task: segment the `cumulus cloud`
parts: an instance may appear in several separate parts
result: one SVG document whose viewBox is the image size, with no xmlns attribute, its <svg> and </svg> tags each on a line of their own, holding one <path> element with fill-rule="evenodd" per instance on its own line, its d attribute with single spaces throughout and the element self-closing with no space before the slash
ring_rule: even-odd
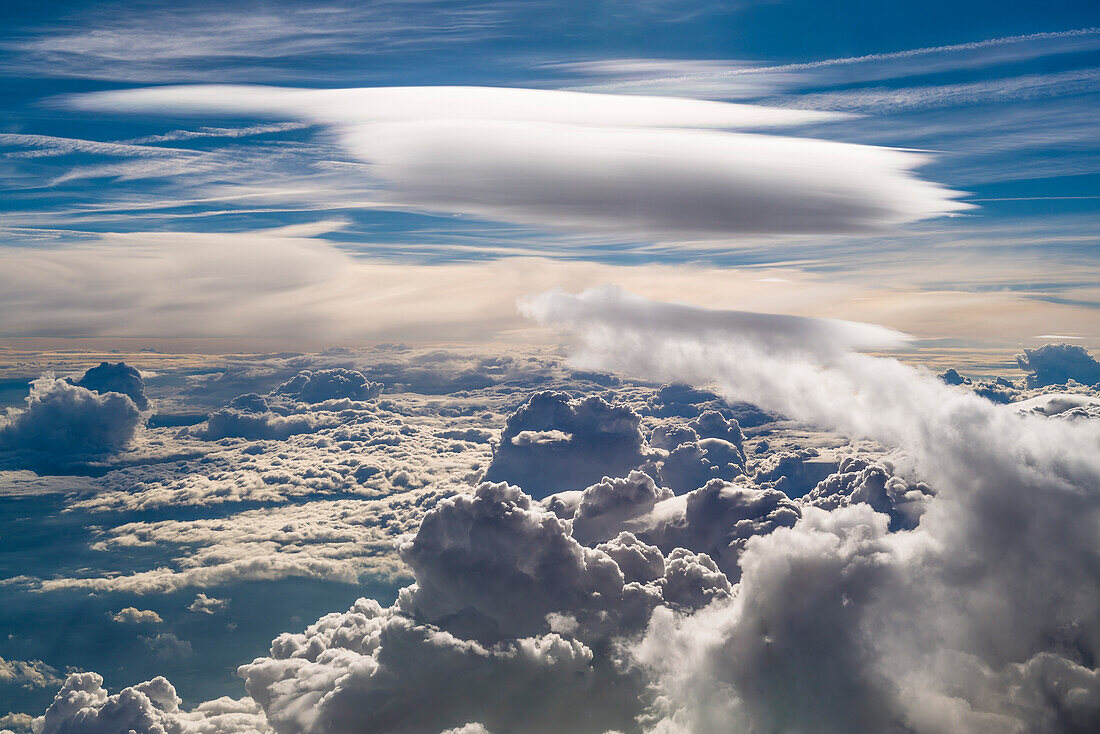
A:
<svg viewBox="0 0 1100 734">
<path fill-rule="evenodd" d="M 0 656 L 0 684 L 14 685 L 29 689 L 50 687 L 60 684 L 61 680 L 57 676 L 57 670 L 40 660 L 6 660 Z"/>
<path fill-rule="evenodd" d="M 744 436 L 737 421 L 714 410 L 706 410 L 685 424 L 668 423 L 657 426 L 650 435 L 650 444 L 667 451 L 667 455 L 657 463 L 657 477 L 661 483 L 679 494 L 701 487 L 712 479 L 729 480 L 743 474 L 746 461 L 743 443 Z"/>
<path fill-rule="evenodd" d="M 470 723 L 463 726 L 450 729 L 440 733 L 443 734 L 491 734 L 491 732 L 479 723 Z"/>
<path fill-rule="evenodd" d="M 180 711 L 181 701 L 172 685 L 164 677 L 157 677 L 147 682 L 126 688 L 112 696 L 103 687 L 103 678 L 95 673 L 74 673 L 67 678 L 60 692 L 44 715 L 34 720 L 34 731 L 38 734 L 116 734 L 121 731 L 139 734 L 265 734 L 271 730 L 258 706 L 251 700 L 222 698 L 204 703 L 189 712 Z"/>
<path fill-rule="evenodd" d="M 647 695 L 643 680 L 618 662 L 614 636 L 642 629 L 653 608 L 662 602 L 683 611 L 728 594 L 729 584 L 707 556 L 681 551 L 666 556 L 626 533 L 590 549 L 571 538 L 569 525 L 516 487 L 485 482 L 474 493 L 443 500 L 400 549 L 417 581 L 402 591 L 395 606 L 383 609 L 376 601 L 361 599 L 345 613 L 327 615 L 300 634 L 284 634 L 273 642 L 271 654 L 239 669 L 251 696 L 262 705 L 276 731 L 315 733 L 404 731 L 431 734 L 477 722 L 491 731 L 529 732 L 635 730 L 633 719 Z"/>
<path fill-rule="evenodd" d="M 754 463 L 754 480 L 757 484 L 781 490 L 790 497 L 801 497 L 837 469 L 837 462 L 813 448 L 805 448 L 796 450 L 774 450 Z"/>
<path fill-rule="evenodd" d="M 628 477 L 617 479 L 608 478 L 587 488 L 580 494 L 574 511 L 569 514 L 572 519 L 572 535 L 583 544 L 592 544 L 617 536 L 627 521 L 650 510 L 655 504 L 672 496 L 671 490 L 657 486 L 652 478 L 640 471 L 632 471 Z M 552 499 L 548 504 L 553 510 L 555 506 Z"/>
<path fill-rule="evenodd" d="M 25 454 L 37 465 L 111 453 L 124 448 L 133 440 L 142 422 L 141 413 L 129 396 L 116 392 L 98 393 L 47 374 L 32 382 L 30 393 L 22 409 L 8 409 L 6 416 L 0 416 L 0 448 Z"/>
<path fill-rule="evenodd" d="M 221 612 L 228 608 L 229 600 L 212 597 L 200 592 L 187 608 L 190 612 L 212 615 Z"/>
<path fill-rule="evenodd" d="M 889 532 L 891 517 L 862 502 L 830 511 L 805 506 L 799 522 L 747 540 L 739 562 L 741 576 L 736 594 L 688 617 L 657 611 L 636 657 L 656 675 L 662 695 L 648 722 L 659 732 L 705 732 L 733 728 L 830 732 L 908 730 L 924 732 L 954 731 L 1085 732 L 1100 724 L 1095 663 L 1100 644 L 1100 594 L 1097 590 L 1100 497 L 1099 430 L 1093 421 L 1055 421 L 1025 414 L 949 387 L 929 372 L 836 348 L 831 324 L 810 325 L 817 333 L 811 349 L 777 346 L 771 335 L 742 328 L 717 341 L 712 325 L 722 314 L 651 303 L 601 314 L 582 296 L 549 313 L 579 337 L 578 365 L 591 369 L 612 369 L 657 380 L 672 378 L 718 383 L 724 393 L 815 425 L 903 448 L 913 466 L 936 490 L 913 531 Z M 896 486 L 878 499 L 895 501 L 911 493 Z M 869 476 L 842 485 L 877 491 Z"/>
<path fill-rule="evenodd" d="M 122 609 L 118 612 L 112 615 L 112 620 L 118 623 L 135 625 L 142 624 L 159 624 L 164 622 L 159 614 L 152 610 L 141 610 L 135 607 L 131 606 Z"/>
<path fill-rule="evenodd" d="M 1012 407 L 1018 410 L 1031 412 L 1042 415 L 1070 417 L 1095 415 L 1100 413 L 1100 396 L 1055 392 L 1042 394 L 1012 403 Z"/>
<path fill-rule="evenodd" d="M 330 416 L 311 412 L 293 413 L 270 405 L 264 397 L 256 394 L 246 394 L 233 399 L 227 406 L 209 414 L 206 421 L 201 425 L 184 429 L 183 433 L 207 440 L 216 440 L 224 438 L 270 439 L 284 439 L 294 434 L 311 433 L 324 426 L 331 426 L 335 423 Z"/>
<path fill-rule="evenodd" d="M 140 372 L 133 367 L 122 362 L 115 363 L 103 362 L 97 366 L 87 370 L 78 381 L 69 380 L 73 384 L 101 394 L 112 392 L 118 393 L 128 396 L 140 410 L 145 410 L 149 408 L 149 402 L 144 392 L 145 384 Z"/>
<path fill-rule="evenodd" d="M 834 119 L 836 114 L 683 99 L 524 89 L 460 87 L 423 87 L 314 90 L 209 85 L 126 90 L 71 97 L 68 103 L 86 109 L 150 112 L 246 114 L 299 118 L 333 126 L 349 151 L 372 165 L 372 172 L 389 187 L 395 204 L 542 226 L 664 235 L 703 236 L 742 233 L 810 233 L 868 231 L 970 208 L 956 200 L 954 192 L 919 179 L 911 172 L 926 159 L 913 152 L 783 136 L 730 131 Z"/>
<path fill-rule="evenodd" d="M 4 734 L 14 734 L 11 730 L 16 730 L 22 732 L 31 730 L 33 718 L 30 714 L 9 712 L 9 713 L 0 717 L 0 731 Z"/>
<path fill-rule="evenodd" d="M 706 554 L 716 562 L 728 579 L 735 582 L 739 575 L 739 557 L 746 543 L 754 536 L 769 533 L 778 528 L 793 526 L 801 515 L 799 507 L 780 491 L 711 479 L 706 485 L 683 496 L 663 501 L 655 506 L 647 513 L 626 524 L 626 528 L 643 540 L 659 547 L 667 553 L 679 547 Z"/>
<path fill-rule="evenodd" d="M 122 726 L 140 733 L 206 731 L 218 734 L 245 730 L 291 732 L 322 734 L 404 731 L 414 734 L 437 734 L 442 731 L 584 732 L 631 731 L 649 696 L 644 680 L 621 659 L 618 635 L 641 633 L 654 607 L 662 604 L 684 612 L 729 595 L 729 582 L 707 555 L 678 549 L 668 555 L 624 532 L 592 548 L 576 542 L 569 524 L 514 486 L 484 483 L 473 493 L 442 500 L 400 547 L 417 580 L 388 608 L 362 598 L 346 612 L 326 615 L 301 633 L 286 633 L 273 641 L 270 654 L 239 668 L 252 699 L 209 702 L 185 714 L 169 682 L 158 678 L 109 697 L 95 674 L 72 675 L 38 725 L 45 732 L 105 732 Z M 166 634 L 147 642 L 154 651 L 174 649 Z M 629 478 L 643 490 L 654 487 L 642 474 Z M 589 509 L 605 491 L 597 488 L 590 493 Z"/>
<path fill-rule="evenodd" d="M 315 403 L 341 399 L 362 401 L 374 399 L 382 393 L 383 384 L 369 381 L 361 372 L 342 368 L 332 368 L 313 371 L 305 370 L 275 389 L 272 394 L 291 397 L 309 403 Z"/>
<path fill-rule="evenodd" d="M 1048 344 L 1036 349 L 1025 349 L 1024 354 L 1017 356 L 1016 361 L 1020 368 L 1028 373 L 1025 378 L 1027 386 L 1033 388 L 1067 383 L 1072 380 L 1085 385 L 1100 383 L 1100 363 L 1081 346 L 1066 344 Z"/>
<path fill-rule="evenodd" d="M 606 475 L 621 476 L 645 462 L 644 441 L 640 428 L 640 417 L 629 408 L 611 405 L 597 396 L 574 401 L 565 393 L 541 392 L 532 396 L 509 417 L 485 476 L 488 481 L 507 481 L 517 485 L 539 498 L 558 491 L 582 489 Z"/>
<path fill-rule="evenodd" d="M 895 474 L 893 465 L 889 461 L 875 462 L 854 456 L 843 459 L 834 473 L 824 479 L 802 498 L 804 504 L 831 510 L 839 507 L 862 503 L 869 505 L 877 512 L 888 515 L 890 519 L 889 528 L 893 530 L 915 528 L 935 493 L 927 484 L 919 481 L 907 481 Z"/>
</svg>

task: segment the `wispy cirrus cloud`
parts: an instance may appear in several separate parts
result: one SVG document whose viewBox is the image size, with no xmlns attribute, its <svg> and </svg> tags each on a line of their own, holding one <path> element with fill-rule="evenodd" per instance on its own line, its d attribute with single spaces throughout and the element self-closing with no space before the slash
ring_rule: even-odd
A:
<svg viewBox="0 0 1100 734">
<path fill-rule="evenodd" d="M 755 97 L 754 91 L 764 88 L 791 88 L 839 83 L 863 82 L 988 67 L 1057 55 L 1093 51 L 1100 47 L 1100 28 L 1089 27 L 1069 30 L 1010 36 L 963 43 L 906 49 L 896 51 L 782 64 L 741 63 L 718 60 L 617 59 L 592 60 L 550 64 L 546 67 L 590 78 L 590 82 L 571 87 L 587 91 L 693 95 L 700 90 L 709 94 L 725 92 L 731 97 Z"/>
<path fill-rule="evenodd" d="M 234 128 L 212 127 L 204 126 L 197 130 L 175 130 L 162 134 L 146 136 L 125 141 L 130 144 L 144 144 L 168 142 L 206 138 L 224 138 L 233 139 L 298 130 L 308 128 L 309 124 L 297 122 L 283 122 Z"/>
<path fill-rule="evenodd" d="M 192 150 L 148 146 L 129 143 L 97 141 L 44 135 L 26 134 L 0 133 L 0 147 L 13 147 L 34 148 L 28 151 L 15 151 L 5 154 L 9 157 L 24 158 L 36 158 L 81 153 L 95 155 L 131 157 L 173 157 L 194 154 Z"/>
<path fill-rule="evenodd" d="M 819 109 L 876 114 L 1004 102 L 1018 102 L 1064 96 L 1090 94 L 1100 90 L 1100 70 L 1091 68 L 1047 74 L 1032 74 L 978 82 L 888 88 L 880 87 L 842 91 L 811 93 L 788 97 L 767 99 L 766 103 L 805 109 Z"/>
<path fill-rule="evenodd" d="M 77 14 L 59 22 L 28 29 L 0 45 L 6 56 L 0 66 L 23 75 L 150 82 L 207 80 L 215 71 L 222 79 L 251 80 L 276 75 L 298 79 L 330 75 L 332 69 L 304 68 L 303 59 L 344 59 L 391 53 L 432 44 L 471 43 L 495 33 L 506 16 L 507 4 L 488 3 L 473 5 L 448 1 L 393 0 L 363 4 L 341 2 L 305 5 L 278 2 L 246 7 L 212 6 L 201 2 L 145 7 L 139 14 L 125 4 L 98 6 L 95 13 Z"/>
</svg>

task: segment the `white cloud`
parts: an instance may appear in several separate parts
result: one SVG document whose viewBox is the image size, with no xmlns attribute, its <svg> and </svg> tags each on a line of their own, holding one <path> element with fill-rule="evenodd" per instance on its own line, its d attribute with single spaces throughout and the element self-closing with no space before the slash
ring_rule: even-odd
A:
<svg viewBox="0 0 1100 734">
<path fill-rule="evenodd" d="M 188 607 L 190 612 L 212 615 L 226 610 L 229 605 L 229 600 L 212 597 L 200 592 Z"/>
<path fill-rule="evenodd" d="M 159 624 L 164 622 L 158 613 L 152 610 L 141 610 L 131 606 L 122 609 L 112 616 L 113 621 L 123 624 Z"/>
<path fill-rule="evenodd" d="M 0 656 L 0 684 L 15 685 L 30 689 L 51 687 L 61 683 L 56 669 L 40 660 L 6 660 Z"/>
<path fill-rule="evenodd" d="M 162 591 L 221 582 L 269 557 L 351 582 L 369 566 L 359 563 L 393 535 L 365 527 L 382 516 L 404 539 L 400 553 L 416 579 L 389 609 L 367 599 L 274 641 L 270 654 L 239 668 L 257 707 L 277 730 L 323 734 L 405 731 L 433 734 L 479 721 L 487 730 L 531 733 L 633 731 L 709 733 L 734 727 L 828 732 L 879 731 L 899 722 L 917 732 L 1087 732 L 1096 719 L 1097 674 L 1087 663 L 1100 641 L 1094 555 L 1100 511 L 1095 493 L 1097 432 L 1041 417 L 1026 418 L 896 362 L 850 354 L 844 344 L 880 344 L 893 333 L 835 323 L 720 314 L 619 298 L 607 312 L 589 299 L 552 312 L 588 340 L 589 360 L 659 379 L 712 377 L 730 395 L 748 394 L 774 411 L 902 447 L 937 492 L 904 481 L 884 464 L 847 463 L 803 503 L 742 477 L 674 497 L 640 472 L 538 503 L 517 488 L 491 484 L 428 501 L 421 492 L 379 501 L 314 502 L 203 520 L 129 523 L 104 533 L 101 550 L 169 544 L 182 550 L 160 579 L 114 576 L 78 586 L 105 591 Z M 700 408 L 718 402 L 706 390 L 619 384 L 662 446 L 716 440 L 736 449 L 739 431 Z M 432 403 L 437 411 L 487 410 L 449 395 Z M 657 408 L 692 407 L 697 417 L 683 426 Z M 298 370 L 287 364 L 266 374 L 272 386 Z M 515 400 L 515 385 L 503 382 L 494 400 Z M 759 324 L 782 332 L 778 340 L 757 340 Z M 189 716 L 167 704 L 152 719 Z M 86 707 L 108 711 L 105 692 Z M 96 732 L 91 711 L 79 731 Z M 764 465 L 768 482 L 786 471 Z M 291 457 L 296 436 L 278 452 Z M 608 323 L 586 327 L 606 312 Z M 365 378 L 379 373 L 357 364 Z"/>
<path fill-rule="evenodd" d="M 77 673 L 69 676 L 58 696 L 43 716 L 36 718 L 33 730 L 38 734 L 65 734 L 71 732 L 86 734 L 116 734 L 127 731 L 142 734 L 267 734 L 273 732 L 255 702 L 247 698 L 237 700 L 222 698 L 204 703 L 189 712 L 180 711 L 181 701 L 172 685 L 163 677 L 123 689 L 120 693 L 110 695 L 103 687 L 103 678 L 96 673 Z"/>
<path fill-rule="evenodd" d="M 1029 59 L 1093 50 L 1100 44 L 1100 28 L 1090 27 L 1064 31 L 1042 32 L 945 45 L 776 65 L 748 65 L 731 62 L 680 60 L 637 60 L 626 68 L 642 78 L 613 79 L 583 87 L 595 91 L 658 91 L 691 94 L 693 89 L 724 90 L 735 93 L 753 89 L 755 79 L 760 78 L 758 85 L 798 85 L 806 79 L 818 85 L 896 78 L 1014 63 Z M 624 59 L 573 65 L 572 69 L 616 76 L 624 71 Z M 671 74 L 639 74 L 646 66 L 638 61 L 647 61 L 653 73 L 667 67 Z M 835 69 L 843 69 L 843 75 L 829 74 Z"/>
<path fill-rule="evenodd" d="M 538 499 L 561 490 L 579 490 L 607 475 L 619 476 L 645 462 L 644 439 L 639 427 L 639 416 L 625 406 L 609 404 L 597 395 L 581 400 L 571 400 L 568 394 L 545 391 L 534 394 L 509 417 L 485 475 L 486 481 L 505 481 L 519 486 Z"/>
<path fill-rule="evenodd" d="M 918 178 L 911 172 L 926 159 L 912 152 L 799 138 L 697 129 L 710 128 L 741 130 L 832 119 L 835 114 L 685 99 L 506 88 L 428 87 L 309 90 L 256 87 L 195 86 L 128 90 L 71 97 L 67 103 L 81 108 L 123 111 L 255 114 L 299 118 L 334 126 L 347 150 L 372 165 L 372 173 L 388 185 L 394 204 L 539 226 L 657 237 L 777 233 L 788 234 L 874 231 L 971 207 L 955 200 L 956 193 Z"/>
<path fill-rule="evenodd" d="M 147 146 L 124 143 L 95 141 L 43 135 L 4 133 L 0 133 L 0 146 L 32 147 L 38 149 L 34 151 L 6 154 L 10 157 L 32 158 L 79 153 L 98 155 L 146 158 L 176 158 L 198 154 L 193 151 L 181 149 Z"/>
<path fill-rule="evenodd" d="M 54 377 L 50 372 L 32 382 L 30 394 L 26 399 L 24 408 L 8 409 L 5 415 L 0 416 L 0 447 L 10 451 L 17 462 L 29 462 L 34 465 L 47 464 L 97 456 L 121 450 L 130 444 L 141 425 L 141 414 L 131 398 L 118 392 L 99 393 Z"/>
<path fill-rule="evenodd" d="M 204 126 L 197 130 L 174 130 L 167 133 L 147 136 L 123 142 L 130 144 L 144 144 L 206 138 L 241 138 L 303 129 L 309 126 L 304 123 L 284 122 L 233 128 L 224 128 Z"/>
<path fill-rule="evenodd" d="M 302 59 L 337 58 L 345 62 L 350 58 L 361 73 L 362 57 L 447 43 L 470 43 L 488 35 L 503 19 L 505 7 L 412 1 L 360 4 L 342 2 L 299 4 L 278 1 L 259 6 L 209 6 L 188 1 L 169 6 L 148 6 L 139 14 L 123 6 L 97 6 L 46 27 L 27 28 L 2 46 L 14 55 L 5 68 L 22 75 L 157 82 L 218 78 L 243 79 L 269 78 L 276 67 L 281 77 L 312 79 L 328 74 Z"/>
<path fill-rule="evenodd" d="M 886 114 L 914 110 L 934 109 L 959 105 L 989 104 L 1010 101 L 1016 102 L 1062 96 L 1090 94 L 1100 90 L 1100 76 L 1094 68 L 1056 73 L 1026 75 L 989 81 L 923 86 L 914 86 L 897 89 L 885 88 L 864 88 L 846 91 L 803 94 L 793 98 L 767 100 L 771 102 L 806 109 L 819 109 L 878 114 Z"/>
<path fill-rule="evenodd" d="M 903 346 L 910 338 L 899 332 L 870 324 L 785 315 L 723 310 L 710 310 L 688 305 L 660 303 L 639 297 L 612 286 L 603 286 L 573 296 L 560 288 L 521 301 L 521 311 L 549 326 L 581 327 L 590 339 L 599 339 L 595 331 L 606 330 L 610 333 L 620 329 L 638 335 L 639 324 L 645 324 L 645 334 L 672 337 L 689 327 L 691 334 L 705 334 L 713 338 L 726 339 L 749 338 L 766 349 L 781 353 L 838 353 L 850 349 L 885 349 Z M 669 377 L 671 382 L 684 377 Z"/>
<path fill-rule="evenodd" d="M 1025 349 L 1024 354 L 1017 356 L 1016 360 L 1019 367 L 1028 373 L 1025 379 L 1028 387 L 1040 387 L 1063 384 L 1071 380 L 1086 385 L 1100 384 L 1100 362 L 1093 358 L 1083 346 L 1069 344 L 1048 344 L 1035 349 Z"/>
<path fill-rule="evenodd" d="M 376 123 L 421 123 L 437 120 L 527 123 L 621 128 L 707 128 L 740 129 L 769 128 L 844 118 L 844 114 L 825 111 L 784 109 L 710 101 L 659 97 L 606 95 L 567 91 L 496 87 L 380 87 L 316 90 L 244 85 L 186 85 L 90 93 L 64 98 L 65 105 L 82 109 L 153 113 L 174 112 L 194 114 L 228 113 L 297 117 L 331 125 L 360 125 Z"/>
</svg>

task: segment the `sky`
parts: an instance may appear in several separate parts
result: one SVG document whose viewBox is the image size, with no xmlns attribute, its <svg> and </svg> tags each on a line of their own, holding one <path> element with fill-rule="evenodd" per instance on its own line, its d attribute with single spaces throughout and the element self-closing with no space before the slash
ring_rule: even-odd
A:
<svg viewBox="0 0 1100 734">
<path fill-rule="evenodd" d="M 1096 3 L 598 0 L 37 3 L 8 0 L 0 45 L 0 734 L 750 734 L 1091 734 L 1100 728 L 1100 31 Z"/>
<path fill-rule="evenodd" d="M 1096 346 L 1097 72 L 1100 21 L 1091 3 L 926 3 L 906 8 L 800 2 L 437 3 L 416 1 L 346 4 L 9 4 L 1 54 L 0 176 L 5 298 L 0 334 L 56 346 L 68 338 L 111 338 L 260 340 L 270 348 L 311 348 L 392 340 L 419 342 L 537 337 L 515 313 L 515 298 L 557 285 L 587 287 L 613 281 L 651 296 L 705 305 L 872 321 L 913 334 L 927 347 L 1018 348 L 1053 333 Z"/>
</svg>

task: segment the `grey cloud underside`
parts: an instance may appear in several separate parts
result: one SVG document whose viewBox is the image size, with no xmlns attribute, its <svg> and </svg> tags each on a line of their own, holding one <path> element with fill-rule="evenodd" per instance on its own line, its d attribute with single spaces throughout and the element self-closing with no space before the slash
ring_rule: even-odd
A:
<svg viewBox="0 0 1100 734">
<path fill-rule="evenodd" d="M 245 114 L 302 119 L 330 126 L 348 153 L 368 163 L 396 206 L 457 213 L 548 228 L 623 233 L 648 237 L 869 232 L 968 209 L 950 189 L 921 180 L 913 172 L 926 158 L 913 152 L 794 137 L 743 132 L 835 118 L 836 114 L 684 99 L 525 89 L 462 87 L 421 87 L 314 90 L 214 85 L 105 92 L 71 98 L 65 103 L 85 109 L 154 113 Z"/>
<path fill-rule="evenodd" d="M 110 696 L 94 673 L 73 675 L 40 725 L 44 732 L 233 732 L 320 734 L 380 732 L 710 732 L 739 726 L 793 731 L 888 731 L 896 723 L 918 732 L 965 731 L 1089 732 L 1100 719 L 1093 614 L 1100 603 L 1088 584 L 1097 508 L 1088 483 L 1097 471 L 1081 448 L 1097 440 L 1092 419 L 1070 421 L 996 405 L 971 390 L 876 359 L 855 375 L 879 412 L 867 419 L 845 372 L 865 366 L 830 343 L 835 323 L 793 322 L 809 339 L 798 360 L 817 360 L 809 375 L 786 373 L 753 346 L 744 315 L 726 337 L 742 345 L 738 369 L 802 383 L 793 398 L 773 382 L 771 393 L 747 395 L 768 411 L 718 397 L 734 393 L 725 373 L 709 388 L 614 379 L 598 371 L 572 373 L 551 360 L 540 373 L 504 359 L 430 376 L 349 354 L 317 356 L 313 365 L 278 357 L 222 379 L 239 397 L 221 399 L 243 414 L 325 417 L 314 430 L 274 439 L 177 437 L 176 441 L 207 446 L 209 460 L 153 470 L 133 466 L 75 502 L 100 514 L 164 502 L 231 503 L 261 495 L 269 505 L 205 520 L 144 519 L 104 529 L 102 549 L 181 548 L 174 566 L 153 574 L 104 574 L 101 579 L 52 579 L 36 593 L 73 586 L 150 594 L 193 586 L 194 614 L 215 618 L 225 579 L 286 572 L 354 580 L 388 573 L 413 580 L 389 608 L 367 598 L 274 641 L 269 653 L 238 669 L 250 697 L 212 701 L 184 711 L 168 681 L 158 679 Z M 281 392 L 303 370 L 315 375 L 341 363 L 368 383 L 450 385 L 441 395 L 388 390 L 363 402 L 330 395 L 315 404 Z M 969 448 L 951 428 L 930 446 L 904 426 L 925 418 L 928 405 L 946 408 L 981 440 Z M 674 329 L 656 330 L 662 359 L 687 352 L 697 372 L 711 363 Z M 150 654 L 186 656 L 182 641 L 143 621 Z M 221 485 L 251 473 L 258 495 L 227 493 Z M 1092 396 L 1072 384 L 1056 394 L 1013 387 L 1019 397 Z M 778 414 L 834 425 L 869 441 L 793 423 Z M 616 328 L 596 334 L 626 333 L 629 301 L 611 314 Z M 584 440 L 604 441 L 605 473 Z M 1001 446 L 1005 436 L 1028 442 L 1026 452 Z M 828 399 L 813 387 L 823 373 L 829 391 L 844 388 Z M 173 485 L 201 469 L 205 484 Z M 1043 589 L 1043 598 L 1021 598 L 1021 585 Z M 611 353 L 637 360 L 626 341 Z M 415 356 L 418 369 L 447 358 Z M 1020 453 L 1031 455 L 1021 490 Z M 389 467 L 358 478 L 360 465 Z M 136 606 L 126 616 L 146 619 Z"/>
<path fill-rule="evenodd" d="M 138 370 L 122 362 L 115 363 L 104 362 L 86 371 L 78 381 L 69 380 L 75 385 L 101 394 L 109 392 L 113 392 L 125 395 L 130 398 L 139 409 L 144 410 L 148 409 L 150 405 L 145 393 L 145 386 L 143 378 Z"/>
<path fill-rule="evenodd" d="M 4 463 L 13 463 L 17 466 L 40 467 L 92 459 L 116 452 L 128 446 L 137 434 L 142 422 L 141 413 L 131 398 L 119 392 L 97 392 L 47 374 L 35 381 L 22 409 L 8 409 L 6 416 L 0 416 L 0 447 L 6 455 Z"/>
<path fill-rule="evenodd" d="M 1086 385 L 1094 385 L 1100 382 L 1100 364 L 1081 346 L 1065 344 L 1049 344 L 1037 349 L 1025 349 L 1024 354 L 1017 357 L 1017 362 L 1021 369 L 1027 371 L 1026 381 L 1027 387 L 1041 387 L 1052 385 L 1064 384 L 1071 380 Z"/>
<path fill-rule="evenodd" d="M 643 452 L 644 439 L 639 427 L 639 416 L 626 408 L 614 407 L 597 397 L 571 403 L 567 394 L 544 392 L 533 396 L 509 418 L 494 452 L 493 461 L 485 474 L 488 481 L 509 481 L 521 486 L 534 496 L 541 497 L 556 491 L 582 489 L 605 475 L 618 476 L 641 464 L 645 459 Z M 531 439 L 536 434 L 542 439 Z"/>
</svg>

